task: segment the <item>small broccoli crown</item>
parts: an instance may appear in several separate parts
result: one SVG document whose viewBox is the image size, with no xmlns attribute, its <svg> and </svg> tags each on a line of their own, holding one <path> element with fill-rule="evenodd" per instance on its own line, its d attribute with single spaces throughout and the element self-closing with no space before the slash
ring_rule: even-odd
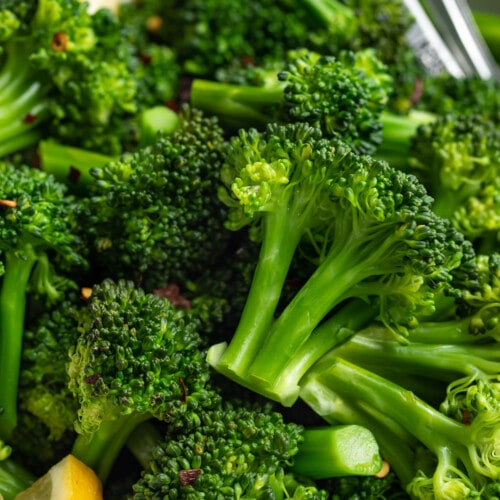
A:
<svg viewBox="0 0 500 500">
<path fill-rule="evenodd" d="M 428 188 L 429 192 L 435 199 L 434 210 L 440 215 L 453 219 L 461 230 L 468 230 L 467 216 L 462 212 L 476 198 L 479 204 L 483 192 L 489 187 L 496 186 L 500 161 L 499 151 L 500 141 L 500 134 L 494 124 L 478 115 L 465 115 L 447 114 L 429 124 L 420 126 L 411 144 L 409 166 Z M 477 237 L 478 227 L 465 233 L 469 237 Z M 487 224 L 484 232 L 491 231 Z M 478 224 L 471 223 L 472 228 Z M 462 209 L 461 215 L 456 214 Z"/>
<path fill-rule="evenodd" d="M 382 321 L 399 329 L 404 333 L 406 326 L 414 326 L 416 319 L 415 314 L 428 314 L 433 311 L 437 290 L 450 287 L 454 277 L 453 273 L 464 260 L 469 260 L 473 254 L 472 246 L 451 224 L 449 220 L 439 217 L 431 210 L 432 202 L 423 185 L 413 176 L 393 168 L 387 162 L 365 157 L 355 157 L 352 162 L 344 162 L 330 182 L 331 194 L 338 207 L 331 234 L 332 246 L 326 247 L 331 255 L 335 255 L 340 246 L 358 248 L 357 262 L 363 262 L 363 276 L 353 289 L 354 294 L 363 297 L 378 297 Z"/>
<path fill-rule="evenodd" d="M 163 286 L 172 281 L 181 281 L 195 276 L 217 259 L 225 249 L 226 233 L 223 229 L 226 209 L 217 196 L 224 138 L 215 118 L 205 118 L 199 111 L 184 107 L 179 116 L 179 128 L 171 135 L 159 138 L 155 144 L 132 155 L 127 155 L 92 172 L 96 181 L 91 188 L 90 202 L 84 212 L 84 218 L 89 220 L 91 245 L 95 248 L 97 261 L 107 273 L 112 268 L 116 277 L 132 277 L 140 279 L 146 288 Z"/>
<path fill-rule="evenodd" d="M 2 214 L 0 221 L 0 255 L 12 252 L 22 257 L 31 252 L 38 254 L 37 258 L 45 252 L 55 256 L 55 261 L 67 269 L 74 266 L 84 267 L 85 261 L 80 252 L 81 248 L 81 242 L 76 231 L 74 212 L 74 199 L 66 193 L 66 187 L 51 176 L 41 171 L 23 166 L 18 167 L 8 163 L 0 163 L 0 182 L 3 200 L 0 207 Z"/>
<path fill-rule="evenodd" d="M 256 227 L 256 236 L 263 216 L 273 212 L 284 206 L 303 206 L 311 199 L 315 200 L 314 205 L 320 212 L 329 210 L 328 197 L 319 194 L 326 186 L 326 158 L 333 164 L 339 163 L 349 150 L 341 144 L 337 149 L 333 147 L 332 142 L 322 136 L 321 130 L 304 123 L 294 123 L 286 125 L 269 124 L 265 132 L 261 133 L 254 129 L 240 131 L 238 136 L 232 138 L 226 152 L 221 177 L 228 190 L 220 190 L 220 196 L 230 208 L 227 225 L 230 229 L 235 230 L 249 224 Z M 310 215 L 314 210 L 301 214 L 299 210 L 292 210 L 297 222 L 302 218 L 312 227 L 315 221 Z M 323 209 L 322 202 L 327 205 Z M 318 222 L 322 219 L 318 214 Z"/>
<path fill-rule="evenodd" d="M 391 80 L 386 71 L 386 67 L 376 58 L 374 50 L 366 50 L 359 53 L 343 52 L 336 57 L 319 55 L 310 51 L 303 51 L 291 59 L 285 70 L 279 73 L 279 79 L 286 83 L 284 91 L 285 108 L 292 120 L 307 122 L 322 129 L 326 136 L 339 137 L 359 153 L 373 153 L 376 145 L 380 144 L 382 127 L 379 118 L 380 114 L 385 107 L 391 90 Z"/>
<path fill-rule="evenodd" d="M 446 398 L 439 407 L 441 412 L 458 421 L 463 423 L 470 424 L 475 417 L 480 413 L 485 412 L 498 412 L 499 406 L 499 400 L 500 378 L 498 374 L 492 374 L 488 375 L 480 374 L 462 378 L 453 381 L 447 388 Z"/>
<path fill-rule="evenodd" d="M 165 495 L 169 498 L 226 498 L 270 498 L 274 488 L 279 487 L 283 493 L 283 486 L 280 480 L 283 470 L 297 452 L 302 438 L 302 428 L 295 423 L 285 423 L 281 414 L 271 410 L 270 406 L 255 406 L 247 407 L 225 401 L 219 408 L 200 413 L 199 422 L 195 429 L 182 429 L 182 422 L 166 435 L 166 439 L 154 450 L 151 464 L 134 487 L 135 498 L 146 498 Z"/>
<path fill-rule="evenodd" d="M 92 294 L 80 320 L 80 336 L 70 356 L 71 360 L 68 369 L 70 389 L 80 401 L 78 428 L 84 433 L 96 432 L 103 420 L 111 420 L 119 415 L 128 415 L 134 412 L 148 414 L 167 421 L 189 412 L 194 411 L 217 400 L 216 393 L 208 387 L 209 374 L 203 353 L 200 349 L 201 339 L 188 316 L 173 307 L 169 301 L 135 287 L 131 282 L 107 280 L 93 287 Z"/>
<path fill-rule="evenodd" d="M 133 35 L 115 14 L 106 8 L 90 13 L 87 3 L 76 0 L 41 0 L 14 7 L 0 7 L 0 15 L 7 18 L 5 32 L 0 38 L 1 49 L 4 53 L 0 67 L 1 80 L 4 84 L 0 93 L 3 103 L 9 102 L 16 103 L 3 109 L 0 136 L 4 142 L 1 152 L 12 153 L 27 145 L 34 144 L 38 137 L 48 134 L 68 144 L 107 154 L 116 155 L 131 144 L 137 146 L 137 125 L 133 119 L 145 107 L 153 104 L 163 104 L 172 94 L 178 74 L 176 63 L 167 49 L 160 53 L 157 49 L 149 58 L 150 65 L 145 63 L 147 58 L 134 44 Z M 158 76 L 160 70 L 169 72 L 162 85 Z"/>
</svg>

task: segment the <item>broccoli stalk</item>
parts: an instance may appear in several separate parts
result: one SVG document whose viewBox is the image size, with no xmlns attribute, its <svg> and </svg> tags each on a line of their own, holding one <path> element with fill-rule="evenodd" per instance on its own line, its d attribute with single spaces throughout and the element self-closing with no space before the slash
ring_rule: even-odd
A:
<svg viewBox="0 0 500 500">
<path fill-rule="evenodd" d="M 28 471 L 18 463 L 11 458 L 11 454 L 12 450 L 10 446 L 1 441 L 0 442 L 0 496 L 5 500 L 14 500 L 17 494 L 26 489 L 37 479 Z"/>
<path fill-rule="evenodd" d="M 359 365 L 393 379 L 403 385 L 404 378 L 400 379 L 400 375 L 410 374 L 416 376 L 429 377 L 433 380 L 456 384 L 461 383 L 480 382 L 491 386 L 495 383 L 500 369 L 499 354 L 500 347 L 497 343 L 479 344 L 439 344 L 435 343 L 427 344 L 416 341 L 412 342 L 407 345 L 402 345 L 391 338 L 391 334 L 383 329 L 369 327 L 363 331 L 360 331 L 347 342 L 335 350 L 336 354 L 346 360 Z"/>
<path fill-rule="evenodd" d="M 286 126 L 268 126 L 267 135 L 239 133 L 225 162 L 233 171 L 226 181 L 242 205 L 233 209 L 234 221 L 247 211 L 251 221 L 267 224 L 270 220 L 280 224 L 273 232 L 279 235 L 281 226 L 287 226 L 296 232 L 276 244 L 269 259 L 264 232 L 262 241 L 265 252 L 259 257 L 256 280 L 259 276 L 259 266 L 273 264 L 263 277 L 273 276 L 272 293 L 260 283 L 254 292 L 253 282 L 248 298 L 249 316 L 243 315 L 230 345 L 221 344 L 210 347 L 208 354 L 209 363 L 217 370 L 258 392 L 286 404 L 292 404 L 298 393 L 298 379 L 283 377 L 284 369 L 310 337 L 309 350 L 319 356 L 327 352 L 331 345 L 327 335 L 313 333 L 317 326 L 348 299 L 357 298 L 378 303 L 376 312 L 400 340 L 404 340 L 407 327 L 416 323 L 415 312 L 433 312 L 436 292 L 452 280 L 451 271 L 472 255 L 472 247 L 447 221 L 436 216 L 431 210 L 431 200 L 416 179 L 390 167 L 387 163 L 356 155 L 341 145 L 336 147 L 332 142 L 313 142 L 307 137 L 311 166 L 290 163 L 290 173 L 277 169 L 287 157 L 283 153 L 284 145 L 288 157 L 303 159 L 306 148 L 298 139 L 297 130 L 309 130 L 298 124 Z M 278 317 L 274 318 L 277 297 L 289 266 L 291 251 L 303 235 L 312 236 L 319 249 L 318 266 Z M 314 184 L 317 200 L 311 196 L 309 186 L 317 178 Z M 289 205 L 295 199 L 308 201 L 305 205 Z M 276 269 L 282 269 L 281 283 L 277 281 Z M 271 190 L 276 178 L 284 183 Z M 319 164 L 319 177 L 312 169 Z M 291 370 L 297 376 L 301 370 Z"/>
<path fill-rule="evenodd" d="M 112 156 L 106 155 L 84 149 L 61 144 L 51 140 L 41 140 L 38 144 L 38 152 L 41 170 L 54 176 L 58 181 L 66 183 L 70 185 L 86 185 L 94 180 L 90 173 L 91 168 L 101 168 L 108 163 L 116 158 Z"/>
<path fill-rule="evenodd" d="M 296 474 L 313 479 L 321 479 L 355 475 L 374 475 L 379 473 L 384 465 L 379 451 L 379 447 L 372 433 L 363 426 L 353 425 L 324 426 L 316 428 L 306 428 L 303 432 L 303 439 L 293 460 L 292 469 Z"/>
<path fill-rule="evenodd" d="M 313 367 L 302 381 L 301 396 L 317 412 L 328 419 L 328 410 L 332 396 L 337 394 L 342 398 L 355 401 L 370 409 L 370 413 L 376 424 L 384 421 L 385 417 L 377 422 L 377 415 L 385 415 L 414 439 L 413 446 L 415 452 L 420 445 L 435 457 L 436 464 L 429 458 L 424 461 L 428 467 L 420 469 L 418 462 L 414 463 L 414 478 L 406 485 L 409 492 L 417 498 L 425 498 L 425 495 L 433 494 L 436 499 L 453 498 L 471 498 L 480 491 L 486 484 L 494 482 L 500 473 L 500 464 L 495 454 L 497 430 L 500 422 L 497 411 L 484 411 L 479 413 L 470 424 L 458 422 L 437 410 L 404 388 L 357 365 L 351 363 L 337 356 L 334 349 Z M 373 427 L 373 431 L 377 439 L 382 438 Z M 323 405 L 325 394 L 329 399 Z"/>
<path fill-rule="evenodd" d="M 143 421 L 154 418 L 168 422 L 182 418 L 196 418 L 197 413 L 217 402 L 219 397 L 210 384 L 207 366 L 204 362 L 198 321 L 187 312 L 175 309 L 169 301 L 135 287 L 131 282 L 106 280 L 99 285 L 94 285 L 88 305 L 81 313 L 81 332 L 71 353 L 68 369 L 68 386 L 79 402 L 78 417 L 76 429 L 79 434 L 72 449 L 74 455 L 96 471 L 100 478 L 105 481 L 118 454 L 132 431 Z"/>
<path fill-rule="evenodd" d="M 74 214 L 74 200 L 66 194 L 66 188 L 45 173 L 25 167 L 15 167 L 9 164 L 0 164 L 0 182 L 3 188 L 2 218 L 0 222 L 1 246 L 0 254 L 5 270 L 0 283 L 0 378 L 5 385 L 0 396 L 0 434 L 4 440 L 9 438 L 16 424 L 17 402 L 17 391 L 21 359 L 22 341 L 25 325 L 26 305 L 28 292 L 47 297 L 48 302 L 55 301 L 59 296 L 66 279 L 58 275 L 56 266 L 64 265 L 63 269 L 83 269 L 86 263 L 80 251 L 81 242 L 76 229 Z"/>
</svg>

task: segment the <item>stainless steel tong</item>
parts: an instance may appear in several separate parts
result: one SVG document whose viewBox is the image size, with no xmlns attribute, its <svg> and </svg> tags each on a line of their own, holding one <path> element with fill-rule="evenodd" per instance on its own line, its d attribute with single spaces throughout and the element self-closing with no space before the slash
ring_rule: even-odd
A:
<svg viewBox="0 0 500 500">
<path fill-rule="evenodd" d="M 404 0 L 407 7 L 415 19 L 415 23 L 406 36 L 410 44 L 414 49 L 425 67 L 430 74 L 438 74 L 443 71 L 459 78 L 469 76 L 478 76 L 485 79 L 496 79 L 500 81 L 500 67 L 496 62 L 476 26 L 469 6 L 466 0 Z"/>
</svg>

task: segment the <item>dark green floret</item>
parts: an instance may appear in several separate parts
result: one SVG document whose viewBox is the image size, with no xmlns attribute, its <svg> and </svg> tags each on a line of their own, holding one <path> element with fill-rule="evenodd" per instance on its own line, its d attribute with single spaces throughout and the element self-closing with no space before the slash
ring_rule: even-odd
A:
<svg viewBox="0 0 500 500">
<path fill-rule="evenodd" d="M 82 226 L 88 229 L 89 246 L 94 254 L 95 269 L 108 277 L 135 279 L 149 290 L 163 287 L 172 282 L 182 285 L 189 279 L 194 279 L 220 258 L 226 248 L 227 234 L 222 225 L 227 213 L 225 207 L 217 198 L 217 191 L 220 181 L 220 170 L 225 139 L 216 119 L 204 117 L 200 111 L 184 107 L 178 117 L 179 125 L 174 133 L 166 137 L 160 136 L 155 144 L 90 171 L 95 180 L 89 187 L 89 195 L 82 214 Z"/>
<path fill-rule="evenodd" d="M 129 282 L 107 280 L 93 287 L 88 304 L 80 316 L 79 337 L 70 354 L 68 386 L 79 402 L 76 430 L 79 434 L 71 452 L 93 468 L 102 479 L 106 478 L 116 457 L 131 432 L 140 422 L 153 418 L 167 422 L 182 418 L 195 418 L 219 398 L 211 384 L 208 367 L 204 360 L 197 320 L 192 320 L 184 310 L 175 308 L 168 300 L 146 292 Z"/>
</svg>

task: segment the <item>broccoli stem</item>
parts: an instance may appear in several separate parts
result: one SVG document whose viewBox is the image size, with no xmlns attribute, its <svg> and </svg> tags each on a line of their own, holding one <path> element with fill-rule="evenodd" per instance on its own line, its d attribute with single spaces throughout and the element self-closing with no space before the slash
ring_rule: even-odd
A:
<svg viewBox="0 0 500 500">
<path fill-rule="evenodd" d="M 27 60 L 20 55 L 27 51 L 22 43 L 12 42 L 5 47 L 7 57 L 0 71 L 0 155 L 10 154 L 32 145 L 36 144 L 41 134 L 32 132 L 47 118 L 48 104 L 46 97 L 46 86 L 39 82 L 28 64 L 23 63 Z"/>
<path fill-rule="evenodd" d="M 435 455 L 439 458 L 442 451 L 448 449 L 453 453 L 454 457 L 462 462 L 471 476 L 484 477 L 497 477 L 499 467 L 493 451 L 496 444 L 495 437 L 495 429 L 498 425 L 498 417 L 494 414 L 479 414 L 470 426 L 454 420 L 432 407 L 413 393 L 390 381 L 337 356 L 334 350 L 317 363 L 308 373 L 301 386 L 307 388 L 308 384 L 314 383 L 314 390 L 320 390 L 323 385 L 327 391 L 359 401 L 381 414 L 390 415 L 392 419 Z"/>
<path fill-rule="evenodd" d="M 433 122 L 437 119 L 436 115 L 424 111 L 412 110 L 406 115 L 400 115 L 388 112 L 382 112 L 380 118 L 383 126 L 382 141 L 375 156 L 379 157 L 387 161 L 393 166 L 404 169 L 408 155 L 411 143 L 411 139 L 414 137 L 419 126 Z"/>
<path fill-rule="evenodd" d="M 2 284 L 0 292 L 0 379 L 2 383 L 2 389 L 0 393 L 0 438 L 8 441 L 17 423 L 17 392 L 19 376 L 26 303 L 26 292 L 32 270 L 37 260 L 34 248 L 27 242 L 19 252 L 10 251 L 5 253 L 5 272 L 2 278 Z"/>
<path fill-rule="evenodd" d="M 76 184 L 80 186 L 84 186 L 95 180 L 90 173 L 91 169 L 95 167 L 102 167 L 109 162 L 114 160 L 114 157 L 109 156 L 79 148 L 65 145 L 57 143 L 51 140 L 42 140 L 39 144 L 38 150 L 40 161 L 40 168 L 44 171 L 52 175 L 58 180 L 65 183 Z"/>
<path fill-rule="evenodd" d="M 285 203 L 282 209 L 268 213 L 263 222 L 263 237 L 259 257 L 245 305 L 240 318 L 238 326 L 228 347 L 226 343 L 217 344 L 209 349 L 207 359 L 209 363 L 222 373 L 244 385 L 244 376 L 253 360 L 259 353 L 266 341 L 267 333 L 273 321 L 276 308 L 282 293 L 283 286 L 297 246 L 302 234 L 302 228 L 293 217 L 287 216 L 283 213 L 288 211 L 288 207 Z"/>
<path fill-rule="evenodd" d="M 377 311 L 360 299 L 355 299 L 348 302 L 315 329 L 309 337 L 299 348 L 295 356 L 287 360 L 286 364 L 282 367 L 279 378 L 269 392 L 263 387 L 261 393 L 271 399 L 275 399 L 279 394 L 279 401 L 286 406 L 291 406 L 298 399 L 300 388 L 300 381 L 310 367 L 334 347 L 339 345 L 369 323 L 376 315 Z"/>
<path fill-rule="evenodd" d="M 351 475 L 375 475 L 381 470 L 383 463 L 377 442 L 371 431 L 361 425 L 352 424 L 348 425 L 334 425 L 305 429 L 303 433 L 303 440 L 299 447 L 298 453 L 294 457 L 292 470 L 299 474 L 316 480 Z"/>
<path fill-rule="evenodd" d="M 145 469 L 149 467 L 153 451 L 158 445 L 162 438 L 162 436 L 154 424 L 152 420 L 147 420 L 140 423 L 131 433 L 126 442 L 127 447 L 141 467 Z"/>
<path fill-rule="evenodd" d="M 370 336 L 370 328 L 350 339 L 350 340 L 335 350 L 337 355 L 347 360 L 376 371 L 378 367 L 390 367 L 394 370 L 415 375 L 430 376 L 438 380 L 449 382 L 455 380 L 458 375 L 474 375 L 500 372 L 500 346 L 496 344 L 480 345 L 458 345 L 410 343 L 406 345 L 402 345 L 390 338 L 379 338 Z"/>
<path fill-rule="evenodd" d="M 330 388 L 315 380 L 309 380 L 301 388 L 300 397 L 311 409 L 328 423 L 332 425 L 346 424 L 350 425 L 355 424 L 371 429 L 379 444 L 382 456 L 390 465 L 404 486 L 408 484 L 415 475 L 415 454 L 413 450 L 414 439 L 411 435 L 387 415 L 376 411 L 353 398 L 336 393 Z"/>
<path fill-rule="evenodd" d="M 490 330 L 483 333 L 474 334 L 474 329 L 475 317 L 465 317 L 444 321 L 429 321 L 419 323 L 416 327 L 408 330 L 408 340 L 411 342 L 419 342 L 425 344 L 471 344 L 500 339 L 500 323 Z"/>
<path fill-rule="evenodd" d="M 258 356 L 249 368 L 247 379 L 251 381 L 254 390 L 268 390 L 275 391 L 276 385 L 283 370 L 289 360 L 296 356 L 299 349 L 326 315 L 336 306 L 351 296 L 356 296 L 357 291 L 353 290 L 354 285 L 358 284 L 368 277 L 382 273 L 381 264 L 390 261 L 389 255 L 395 237 L 375 237 L 372 233 L 369 244 L 360 228 L 346 240 L 333 245 L 325 259 L 291 301 L 272 325 Z M 277 352 L 281 353 L 278 358 Z"/>
<path fill-rule="evenodd" d="M 197 79 L 193 79 L 190 95 L 190 102 L 192 106 L 205 112 L 217 116 L 222 124 L 235 129 L 253 127 L 262 128 L 272 121 L 273 107 L 281 107 L 284 102 L 284 87 L 276 78 L 276 86 L 268 87 L 256 87 Z"/>
<path fill-rule="evenodd" d="M 72 454 L 94 470 L 101 480 L 105 482 L 115 462 L 118 455 L 126 443 L 128 438 L 136 427 L 143 422 L 151 418 L 151 414 L 134 412 L 126 415 L 120 415 L 115 418 L 104 418 L 97 430 L 90 435 L 84 434 L 79 434 L 75 440 L 72 449 Z"/>
<path fill-rule="evenodd" d="M 36 478 L 33 475 L 11 459 L 8 458 L 0 461 L 0 497 L 4 500 L 14 500 L 19 493 L 29 488 Z"/>
</svg>

